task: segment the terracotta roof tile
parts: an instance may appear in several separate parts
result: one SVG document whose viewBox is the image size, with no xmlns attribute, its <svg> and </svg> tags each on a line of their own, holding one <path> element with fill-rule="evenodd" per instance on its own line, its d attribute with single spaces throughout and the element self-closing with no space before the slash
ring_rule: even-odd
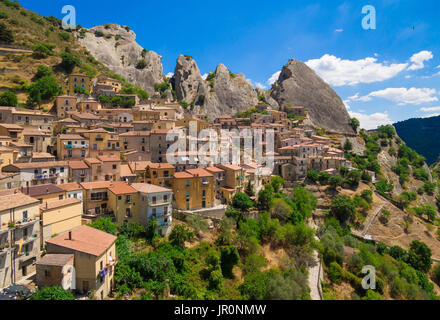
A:
<svg viewBox="0 0 440 320">
<path fill-rule="evenodd" d="M 77 251 L 83 252 L 95 256 L 100 256 L 113 245 L 117 237 L 113 235 L 107 233 L 85 225 L 75 229 L 71 231 L 72 240 L 69 240 L 69 233 L 65 233 L 47 241 L 47 243 Z"/>
</svg>

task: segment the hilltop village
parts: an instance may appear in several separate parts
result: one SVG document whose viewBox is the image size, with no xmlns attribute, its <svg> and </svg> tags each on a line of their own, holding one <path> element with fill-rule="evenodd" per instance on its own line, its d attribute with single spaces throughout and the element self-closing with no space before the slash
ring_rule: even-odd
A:
<svg viewBox="0 0 440 320">
<path fill-rule="evenodd" d="M 5 250 L 6 259 L 0 270 L 0 287 L 5 287 L 36 271 L 38 265 L 51 265 L 53 260 L 66 262 L 73 258 L 66 253 L 98 251 L 97 259 L 104 257 L 105 263 L 115 260 L 114 238 L 108 237 L 101 238 L 98 232 L 84 225 L 91 223 L 101 217 L 111 217 L 118 226 L 132 221 L 147 226 L 152 219 L 157 220 L 157 232 L 164 237 L 173 229 L 172 211 L 209 217 L 221 217 L 237 191 L 255 195 L 277 174 L 291 185 L 303 181 L 308 170 L 324 171 L 331 175 L 336 174 L 341 167 L 351 168 L 351 163 L 344 158 L 344 151 L 312 126 L 303 124 L 308 114 L 303 106 L 285 106 L 284 111 L 272 110 L 261 104 L 237 116 L 223 115 L 210 122 L 205 115 L 187 115 L 180 104 L 161 99 L 140 104 L 137 94 L 121 94 L 122 84 L 117 80 L 104 76 L 92 79 L 83 74 L 71 74 L 66 79 L 63 90 L 66 94 L 56 97 L 52 112 L 33 111 L 14 107 L 0 107 L 0 202 L 2 245 L 10 244 L 10 248 L 20 247 L 19 254 Z M 223 129 L 261 129 L 263 133 L 271 128 L 274 132 L 274 171 L 255 163 L 237 165 L 229 164 L 200 165 L 189 162 L 190 153 L 179 154 L 179 163 L 175 165 L 167 163 L 166 154 L 170 144 L 166 138 L 168 132 L 179 129 L 188 132 L 190 122 L 196 123 L 197 131 L 212 129 L 218 132 Z M 76 286 L 84 292 L 96 288 L 96 296 L 106 297 L 114 284 L 111 271 L 103 290 L 94 287 L 86 280 Z M 108 102 L 116 97 L 135 101 L 131 108 L 111 107 Z M 66 232 L 82 243 L 71 244 L 63 237 Z M 40 261 L 42 249 L 49 253 Z"/>
</svg>

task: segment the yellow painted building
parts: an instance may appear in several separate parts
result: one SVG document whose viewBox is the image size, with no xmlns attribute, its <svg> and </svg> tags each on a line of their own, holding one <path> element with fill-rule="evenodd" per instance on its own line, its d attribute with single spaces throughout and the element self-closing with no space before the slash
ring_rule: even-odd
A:
<svg viewBox="0 0 440 320">
<path fill-rule="evenodd" d="M 215 190 L 215 183 L 213 174 L 203 169 L 193 169 L 182 172 L 175 172 L 172 187 L 174 199 L 174 207 L 180 210 L 195 210 L 205 208 L 213 207 L 214 205 L 216 191 Z"/>
<path fill-rule="evenodd" d="M 149 161 L 140 161 L 136 162 L 130 162 L 129 166 L 132 172 L 137 175 L 137 183 L 146 183 L 169 188 L 172 184 L 173 176 L 175 173 L 175 168 L 173 165 L 166 163 L 153 163 Z"/>
<path fill-rule="evenodd" d="M 86 138 L 78 134 L 62 134 L 57 136 L 57 156 L 59 160 L 78 160 L 83 159 L 89 156 L 89 140 Z"/>
<path fill-rule="evenodd" d="M 197 134 L 198 133 L 202 130 L 209 128 L 210 124 L 209 122 L 199 119 L 191 117 L 186 117 L 182 119 L 175 122 L 175 126 L 178 127 L 184 127 L 189 130 L 189 126 L 191 122 L 195 122 L 197 130 Z"/>
<path fill-rule="evenodd" d="M 114 272 L 117 261 L 115 242 L 117 237 L 85 225 L 46 241 L 46 250 L 48 254 L 74 254 L 74 262 L 76 281 L 76 289 L 84 294 L 92 293 L 95 298 L 103 300 L 107 297 L 114 287 Z"/>
<path fill-rule="evenodd" d="M 46 202 L 40 205 L 40 215 L 41 245 L 43 245 L 45 241 L 50 239 L 56 235 L 73 229 L 77 227 L 81 226 L 82 208 L 82 204 L 81 200 L 73 198 L 69 198 L 50 202 Z"/>
<path fill-rule="evenodd" d="M 18 153 L 18 151 L 7 147 L 0 146 L 0 171 L 4 166 L 15 163 L 17 159 Z"/>
<path fill-rule="evenodd" d="M 120 146 L 119 135 L 116 133 L 106 131 L 105 129 L 99 128 L 100 129 L 90 130 L 83 133 L 84 137 L 88 138 L 89 142 L 89 153 L 90 157 L 95 158 L 98 156 L 114 156 L 120 158 L 120 152 L 121 148 Z"/>
<path fill-rule="evenodd" d="M 84 74 L 70 74 L 67 79 L 63 87 L 63 89 L 67 95 L 74 95 L 75 93 L 75 88 L 81 87 L 85 89 L 88 93 L 91 93 L 92 86 L 92 82 L 89 76 L 88 76 Z"/>
<path fill-rule="evenodd" d="M 109 209 L 112 210 L 116 219 L 116 224 L 121 225 L 125 222 L 135 222 L 140 223 L 140 213 L 138 205 L 139 205 L 139 199 L 138 191 L 125 182 L 113 182 L 108 189 L 109 190 L 108 194 L 109 198 L 108 203 Z"/>
</svg>

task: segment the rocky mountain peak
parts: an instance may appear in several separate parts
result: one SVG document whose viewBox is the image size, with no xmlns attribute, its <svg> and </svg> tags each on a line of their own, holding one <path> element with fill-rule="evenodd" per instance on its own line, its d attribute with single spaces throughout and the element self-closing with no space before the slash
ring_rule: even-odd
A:
<svg viewBox="0 0 440 320">
<path fill-rule="evenodd" d="M 271 97 L 275 99 L 282 108 L 288 105 L 297 106 L 304 106 L 308 113 L 310 119 L 314 125 L 336 132 L 354 134 L 353 130 L 350 124 L 350 117 L 342 100 L 333 89 L 310 68 L 304 63 L 294 59 L 291 59 L 286 66 L 284 66 L 277 82 L 273 85 Z"/>
<path fill-rule="evenodd" d="M 128 28 L 115 24 L 107 24 L 93 27 L 86 32 L 83 38 L 79 37 L 79 41 L 92 55 L 96 59 L 102 63 L 113 72 L 121 75 L 134 85 L 138 85 L 151 94 L 154 94 L 154 84 L 162 82 L 163 76 L 163 67 L 161 61 L 161 56 L 154 52 L 146 50 L 139 45 L 136 41 L 136 34 Z M 138 62 L 145 59 L 145 67 L 138 69 Z"/>
</svg>

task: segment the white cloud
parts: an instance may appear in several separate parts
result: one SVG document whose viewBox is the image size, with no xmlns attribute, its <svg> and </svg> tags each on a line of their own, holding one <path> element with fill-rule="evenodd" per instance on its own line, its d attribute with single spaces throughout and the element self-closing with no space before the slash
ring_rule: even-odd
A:
<svg viewBox="0 0 440 320">
<path fill-rule="evenodd" d="M 440 69 L 440 65 L 435 68 Z"/>
<path fill-rule="evenodd" d="M 369 101 L 372 99 L 368 96 L 359 96 L 359 93 L 354 94 L 356 95 L 347 98 L 348 101 L 360 101 L 364 102 Z"/>
<path fill-rule="evenodd" d="M 267 82 L 269 85 L 273 85 L 278 79 L 281 73 L 281 71 L 278 71 L 276 72 L 269 78 Z"/>
<path fill-rule="evenodd" d="M 257 89 L 258 88 L 264 90 L 268 89 L 266 88 L 268 87 L 259 82 L 258 81 L 255 85 Z"/>
<path fill-rule="evenodd" d="M 375 129 L 381 125 L 392 124 L 392 122 L 387 113 L 378 113 L 370 114 L 370 115 L 362 113 L 349 111 L 350 116 L 356 118 L 360 121 L 360 125 L 362 129 L 363 128 L 367 130 Z"/>
<path fill-rule="evenodd" d="M 432 107 L 426 108 L 424 107 L 420 109 L 420 111 L 427 112 L 435 112 L 440 111 L 440 106 L 436 106 L 438 107 Z"/>
<path fill-rule="evenodd" d="M 431 60 L 434 57 L 431 51 L 427 51 L 425 50 L 423 51 L 422 51 L 413 55 L 410 59 L 410 60 L 413 64 L 407 69 L 410 70 L 416 70 L 423 69 L 424 67 L 424 62 L 427 61 Z"/>
<path fill-rule="evenodd" d="M 167 74 L 166 73 L 166 77 L 171 78 L 173 77 L 174 73 L 170 72 Z"/>
<path fill-rule="evenodd" d="M 376 58 L 370 57 L 358 60 L 344 60 L 332 55 L 326 54 L 319 59 L 308 60 L 306 64 L 316 72 L 327 82 L 331 85 L 336 86 L 355 85 L 361 83 L 371 83 L 383 81 L 394 77 L 407 68 L 408 64 L 392 64 L 388 65 L 383 63 L 378 63 Z"/>
<path fill-rule="evenodd" d="M 422 116 L 422 118 L 428 118 L 433 117 L 440 116 L 440 113 L 434 113 L 430 114 Z"/>
<path fill-rule="evenodd" d="M 410 104 L 415 105 L 419 105 L 423 103 L 438 101 L 438 97 L 435 97 L 436 93 L 436 89 L 422 88 L 415 88 L 413 87 L 409 89 L 405 88 L 389 88 L 382 90 L 371 92 L 368 96 L 362 97 L 363 101 L 369 101 L 373 97 L 383 98 L 384 99 L 395 102 L 399 105 L 405 105 Z"/>
<path fill-rule="evenodd" d="M 348 112 L 351 108 L 349 104 L 350 100 L 344 100 L 343 102 Z"/>
<path fill-rule="evenodd" d="M 339 33 L 344 31 L 344 29 L 340 28 L 342 29 L 337 29 L 334 31 Z"/>
<path fill-rule="evenodd" d="M 206 73 L 202 75 L 202 79 L 205 80 L 207 79 L 208 75 L 207 73 Z"/>
</svg>

